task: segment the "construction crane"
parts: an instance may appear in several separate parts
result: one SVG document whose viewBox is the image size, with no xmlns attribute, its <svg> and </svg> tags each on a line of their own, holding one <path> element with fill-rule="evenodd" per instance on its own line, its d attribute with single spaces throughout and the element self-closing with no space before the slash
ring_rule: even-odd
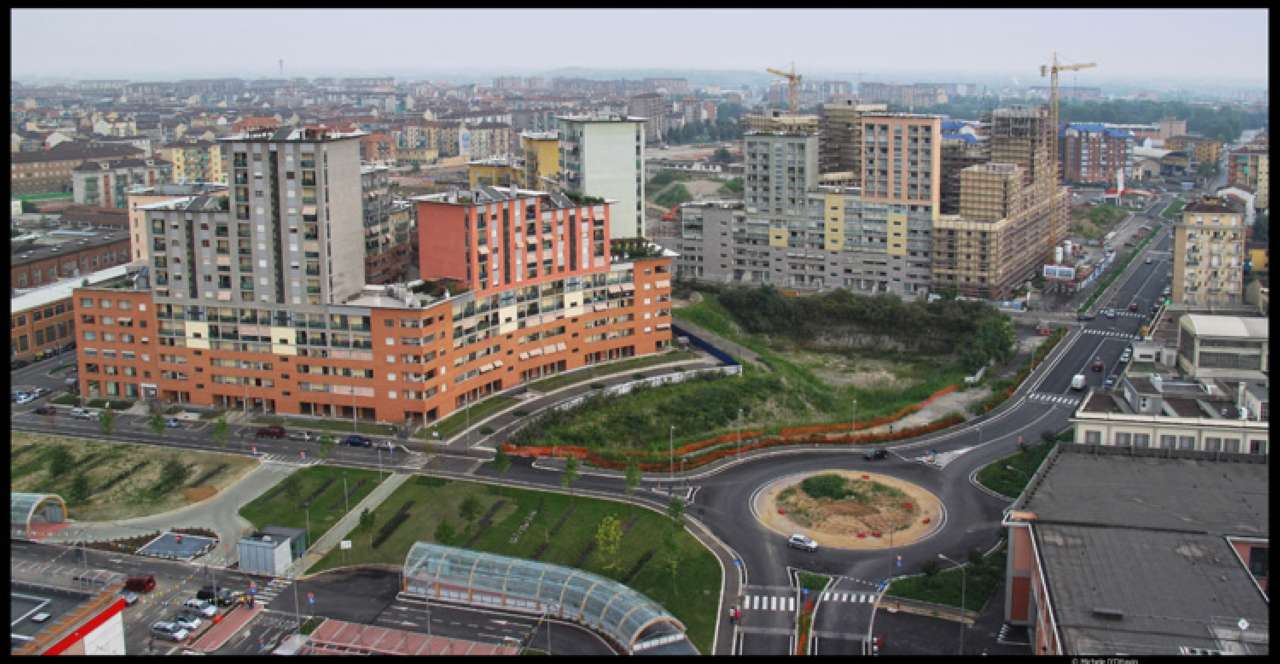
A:
<svg viewBox="0 0 1280 664">
<path fill-rule="evenodd" d="M 787 72 L 771 68 L 766 68 L 766 72 L 788 79 L 788 88 L 789 106 L 791 115 L 796 115 L 798 111 L 798 86 L 803 77 L 795 72 L 794 61 L 791 66 L 791 71 Z"/>
<path fill-rule="evenodd" d="M 1041 77 L 1050 76 L 1050 151 L 1049 158 L 1052 165 L 1052 179 L 1047 181 L 1050 188 L 1045 194 L 1050 196 L 1058 185 L 1060 180 L 1058 145 L 1059 115 L 1059 72 L 1076 71 L 1097 67 L 1096 63 L 1066 64 L 1060 64 L 1054 51 L 1050 65 L 1040 65 Z M 1050 252 L 1057 246 L 1057 229 L 1055 225 L 1050 223 Z"/>
</svg>

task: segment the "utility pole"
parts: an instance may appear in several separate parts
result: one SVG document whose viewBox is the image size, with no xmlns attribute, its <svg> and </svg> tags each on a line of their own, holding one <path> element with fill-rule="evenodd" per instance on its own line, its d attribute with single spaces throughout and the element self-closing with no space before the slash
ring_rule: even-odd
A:
<svg viewBox="0 0 1280 664">
<path fill-rule="evenodd" d="M 856 414 L 857 400 L 853 398 L 852 403 L 852 409 L 851 432 L 852 436 L 856 431 Z"/>
<path fill-rule="evenodd" d="M 960 646 L 959 653 L 963 656 L 966 625 L 964 621 L 965 601 L 966 579 L 966 566 L 959 563 L 943 554 L 939 552 L 938 557 L 952 563 L 961 570 L 962 576 L 961 611 L 961 617 Z"/>
<path fill-rule="evenodd" d="M 669 481 L 673 486 L 674 482 L 674 466 L 673 443 L 674 425 L 670 425 L 669 432 Z"/>
</svg>

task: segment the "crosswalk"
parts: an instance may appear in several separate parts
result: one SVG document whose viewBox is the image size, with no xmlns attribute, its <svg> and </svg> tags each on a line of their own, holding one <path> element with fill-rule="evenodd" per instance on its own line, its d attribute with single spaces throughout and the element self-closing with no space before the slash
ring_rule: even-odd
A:
<svg viewBox="0 0 1280 664">
<path fill-rule="evenodd" d="M 305 461 L 298 457 L 292 455 L 276 454 L 264 454 L 259 457 L 265 462 L 274 463 L 299 467 L 304 467 L 314 465 L 320 463 L 320 459 L 313 457 L 308 457 Z"/>
<path fill-rule="evenodd" d="M 285 588 L 290 584 L 290 580 L 283 578 L 274 578 L 264 587 L 260 587 L 256 594 L 255 601 L 259 602 L 264 605 L 268 604 Z"/>
<path fill-rule="evenodd" d="M 796 599 L 794 595 L 787 596 L 757 595 L 744 595 L 743 610 L 791 611 L 795 611 L 796 605 Z"/>
<path fill-rule="evenodd" d="M 1064 395 L 1038 392 L 1028 396 L 1029 400 L 1038 402 L 1069 406 L 1073 407 L 1079 404 L 1081 398 Z"/>
<path fill-rule="evenodd" d="M 877 597 L 877 593 L 868 593 L 854 592 L 850 593 L 842 592 L 829 592 L 823 592 L 822 601 L 827 602 L 869 603 L 874 603 Z"/>
<path fill-rule="evenodd" d="M 1089 328 L 1084 330 L 1083 333 L 1093 335 L 1129 339 L 1134 339 L 1138 338 L 1138 335 L 1131 333 L 1120 331 Z"/>
</svg>

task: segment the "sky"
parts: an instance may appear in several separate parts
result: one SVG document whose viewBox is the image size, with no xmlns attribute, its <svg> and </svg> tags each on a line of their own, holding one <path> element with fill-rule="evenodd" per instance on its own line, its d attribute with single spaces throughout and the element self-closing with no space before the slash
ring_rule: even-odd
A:
<svg viewBox="0 0 1280 664">
<path fill-rule="evenodd" d="M 285 76 L 398 75 L 421 72 L 531 73 L 565 67 L 761 71 L 764 67 L 795 68 L 813 77 L 821 74 L 943 72 L 1017 76 L 1024 85 L 1039 77 L 1038 67 L 1056 50 L 1062 62 L 1097 62 L 1098 69 L 1067 75 L 1063 83 L 1088 85 L 1109 81 L 1231 80 L 1265 85 L 1268 73 L 1267 10 L 970 10 L 735 10 L 609 9 L 522 10 L 512 9 L 352 10 L 73 10 L 11 10 L 12 77 L 33 78 L 164 80 L 210 76 L 250 78 L 279 77 L 279 59 L 285 59 Z"/>
</svg>

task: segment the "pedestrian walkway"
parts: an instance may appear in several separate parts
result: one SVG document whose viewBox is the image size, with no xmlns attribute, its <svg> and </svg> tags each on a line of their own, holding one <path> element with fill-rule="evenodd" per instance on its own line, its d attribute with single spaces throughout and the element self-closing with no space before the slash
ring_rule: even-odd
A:
<svg viewBox="0 0 1280 664">
<path fill-rule="evenodd" d="M 319 458 L 309 457 L 304 460 L 300 457 L 296 457 L 292 455 L 276 454 L 266 454 L 259 457 L 264 463 L 270 463 L 281 464 L 294 467 L 305 467 L 318 464 L 321 462 Z"/>
<path fill-rule="evenodd" d="M 751 595 L 749 594 L 744 596 L 742 607 L 743 610 L 753 610 L 782 611 L 791 612 L 795 610 L 796 604 L 796 599 L 794 595 L 781 596 L 771 595 Z"/>
<path fill-rule="evenodd" d="M 1076 407 L 1079 404 L 1081 399 L 1077 397 L 1055 394 L 1037 392 L 1032 394 L 1028 397 L 1031 401 Z"/>
<path fill-rule="evenodd" d="M 255 602 L 262 606 L 266 606 L 273 600 L 291 584 L 291 580 L 286 578 L 279 577 L 273 579 L 264 586 L 259 588 L 255 595 Z"/>
<path fill-rule="evenodd" d="M 1140 339 L 1140 335 L 1130 333 L 1116 330 L 1107 330 L 1101 329 L 1087 328 L 1083 330 L 1083 334 L 1087 334 L 1099 336 L 1103 336 L 1133 340 Z"/>
<path fill-rule="evenodd" d="M 320 560 L 354 529 L 358 523 L 359 516 L 365 508 L 372 512 L 388 497 L 412 476 L 406 473 L 393 473 L 347 513 L 328 531 L 318 538 L 302 557 L 292 563 L 284 576 L 296 578 Z"/>
<path fill-rule="evenodd" d="M 876 601 L 877 593 L 824 592 L 822 598 L 823 602 L 873 603 Z"/>
</svg>

